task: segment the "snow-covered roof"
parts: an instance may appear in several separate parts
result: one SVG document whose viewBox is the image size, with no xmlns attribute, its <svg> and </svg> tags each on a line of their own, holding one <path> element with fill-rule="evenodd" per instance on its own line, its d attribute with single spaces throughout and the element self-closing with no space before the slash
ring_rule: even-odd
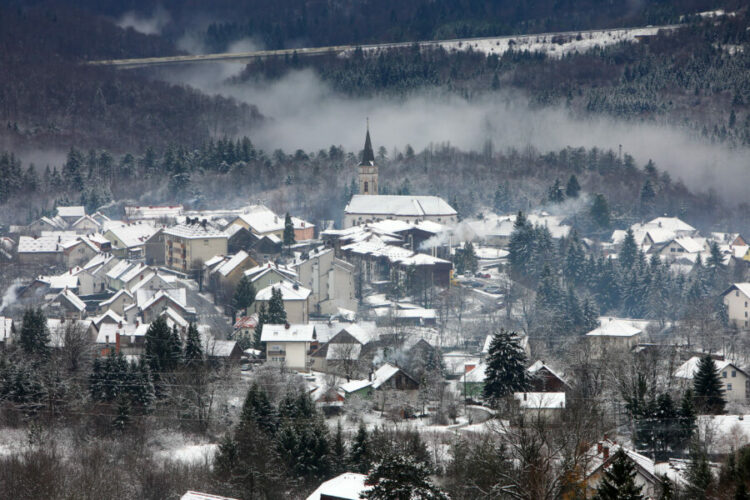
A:
<svg viewBox="0 0 750 500">
<path fill-rule="evenodd" d="M 80 312 L 86 310 L 86 305 L 75 293 L 70 290 L 66 288 L 58 294 L 57 299 L 65 300 L 69 303 L 76 309 Z"/>
<path fill-rule="evenodd" d="M 117 224 L 106 224 L 107 229 L 107 233 L 111 233 L 115 238 L 124 244 L 125 248 L 134 248 L 142 245 L 152 236 L 156 233 L 158 229 L 152 225 L 150 221 L 139 221 L 127 224 L 120 222 Z"/>
<path fill-rule="evenodd" d="M 126 260 L 122 260 L 116 264 L 107 272 L 106 277 L 110 279 L 117 279 L 126 272 L 133 267 L 137 266 L 131 262 Z"/>
<path fill-rule="evenodd" d="M 657 217 L 641 226 L 647 229 L 658 228 L 668 229 L 669 230 L 679 232 L 691 232 L 696 230 L 695 228 L 676 217 Z"/>
<path fill-rule="evenodd" d="M 128 219 L 158 219 L 167 217 L 172 218 L 179 216 L 183 210 L 183 205 L 175 205 L 173 206 L 125 206 L 124 208 L 125 214 Z"/>
<path fill-rule="evenodd" d="M 205 223 L 199 222 L 189 224 L 187 223 L 180 224 L 164 229 L 164 234 L 189 239 L 219 239 L 228 237 L 227 233 L 212 223 L 208 222 Z"/>
<path fill-rule="evenodd" d="M 514 393 L 514 397 L 519 403 L 521 408 L 526 409 L 561 409 L 565 408 L 566 400 L 566 396 L 564 392 L 519 392 Z"/>
<path fill-rule="evenodd" d="M 486 363 L 480 363 L 471 370 L 465 374 L 463 381 L 470 383 L 484 383 L 486 376 Z"/>
<path fill-rule="evenodd" d="M 262 234 L 279 231 L 283 230 L 285 225 L 285 218 L 278 215 L 268 208 L 262 205 L 255 205 L 247 208 L 247 212 L 238 216 L 252 231 L 258 234 Z"/>
<path fill-rule="evenodd" d="M 67 272 L 60 275 L 52 276 L 40 276 L 37 281 L 48 284 L 52 290 L 61 290 L 66 288 L 71 289 L 78 289 L 78 277 L 76 273 Z"/>
<path fill-rule="evenodd" d="M 698 253 L 704 251 L 704 244 L 698 239 L 691 237 L 680 237 L 673 240 L 676 244 L 680 245 L 686 252 L 691 253 Z"/>
<path fill-rule="evenodd" d="M 361 494 L 370 487 L 365 485 L 366 475 L 357 473 L 347 472 L 325 482 L 323 482 L 306 500 L 321 500 L 321 498 L 331 498 L 345 500 L 356 500 L 360 498 Z"/>
<path fill-rule="evenodd" d="M 123 323 L 124 324 L 128 322 L 122 317 L 115 312 L 109 309 L 103 313 L 99 316 L 92 318 L 93 323 L 98 327 L 100 326 L 105 319 L 109 318 L 115 324 Z"/>
<path fill-rule="evenodd" d="M 296 279 L 298 275 L 294 270 L 282 265 L 277 265 L 271 262 L 267 262 L 267 263 L 260 265 L 254 267 L 244 271 L 244 275 L 248 277 L 253 281 L 254 281 L 269 272 L 275 271 L 285 277 L 292 279 Z"/>
<path fill-rule="evenodd" d="M 40 237 L 20 236 L 17 251 L 19 253 L 53 253 L 62 251 L 62 247 L 58 244 L 62 241 L 56 236 L 42 236 Z"/>
<path fill-rule="evenodd" d="M 678 367 L 674 372 L 674 376 L 678 378 L 688 379 L 692 379 L 698 370 L 701 357 L 699 356 L 694 356 Z M 714 360 L 714 363 L 718 371 L 722 371 L 728 367 L 731 367 L 740 372 L 746 373 L 730 360 Z"/>
<path fill-rule="evenodd" d="M 256 315 L 251 315 L 247 316 L 243 316 L 237 319 L 236 323 L 234 325 L 234 329 L 251 329 L 256 327 L 258 319 Z"/>
<path fill-rule="evenodd" d="M 346 214 L 372 214 L 422 217 L 420 216 L 456 216 L 456 210 L 441 198 L 433 196 L 389 195 L 354 195 L 345 209 Z"/>
<path fill-rule="evenodd" d="M 373 377 L 372 384 L 373 388 L 377 389 L 400 371 L 398 367 L 389 363 L 385 363 L 384 365 L 379 368 L 374 372 Z"/>
<path fill-rule="evenodd" d="M 158 316 L 165 316 L 168 322 L 169 322 L 183 328 L 187 328 L 189 326 L 189 322 L 183 318 L 180 314 L 171 307 L 166 307 Z"/>
<path fill-rule="evenodd" d="M 261 333 L 261 342 L 310 342 L 314 341 L 316 337 L 315 332 L 315 326 L 310 324 L 295 324 L 291 325 L 283 324 L 264 324 Z"/>
<path fill-rule="evenodd" d="M 85 208 L 82 206 L 58 206 L 57 209 L 57 216 L 62 217 L 68 217 L 72 218 L 74 217 L 77 219 L 86 215 L 85 212 Z"/>
<path fill-rule="evenodd" d="M 281 282 L 270 285 L 257 292 L 256 296 L 256 300 L 261 301 L 267 301 L 271 299 L 272 291 L 274 289 L 280 290 L 284 301 L 292 301 L 307 300 L 312 291 L 297 284 L 295 284 L 285 281 L 281 281 Z"/>
<path fill-rule="evenodd" d="M 413 309 L 401 309 L 393 311 L 393 317 L 401 319 L 437 319 L 437 311 L 433 309 L 415 308 Z"/>
<path fill-rule="evenodd" d="M 242 250 L 234 255 L 223 263 L 216 271 L 223 276 L 228 276 L 232 272 L 247 259 L 249 258 L 249 254 Z"/>
<path fill-rule="evenodd" d="M 117 278 L 124 283 L 128 283 L 142 274 L 145 278 L 145 273 L 150 272 L 150 267 L 142 263 L 138 263 Z"/>
<path fill-rule="evenodd" d="M 726 295 L 728 293 L 733 290 L 738 290 L 746 296 L 750 298 L 750 283 L 746 282 L 741 283 L 735 283 L 730 286 L 726 291 L 724 291 L 722 295 Z"/>
<path fill-rule="evenodd" d="M 343 384 L 339 387 L 345 392 L 348 393 L 352 393 L 367 387 L 371 386 L 372 381 L 365 379 L 355 380 Z"/>
<path fill-rule="evenodd" d="M 209 494 L 200 492 L 192 491 L 187 491 L 179 500 L 237 500 L 237 499 L 226 497 Z"/>
<path fill-rule="evenodd" d="M 293 225 L 294 229 L 304 229 L 313 228 L 316 226 L 315 225 L 303 219 L 297 217 L 291 216 L 291 218 Z"/>
<path fill-rule="evenodd" d="M 633 325 L 633 321 L 626 320 L 615 318 L 600 318 L 601 326 L 587 333 L 586 336 L 615 337 L 630 337 L 641 334 L 643 329 Z"/>
<path fill-rule="evenodd" d="M 219 357 L 229 357 L 234 350 L 236 345 L 236 341 L 230 340 L 218 340 L 214 339 L 214 340 L 208 342 L 205 348 L 206 353 L 208 356 Z"/>
<path fill-rule="evenodd" d="M 554 370 L 551 368 L 541 360 L 538 360 L 530 366 L 527 370 L 530 374 L 534 375 L 540 371 L 540 370 L 545 369 L 551 374 L 560 380 L 564 382 L 564 378 Z"/>
</svg>

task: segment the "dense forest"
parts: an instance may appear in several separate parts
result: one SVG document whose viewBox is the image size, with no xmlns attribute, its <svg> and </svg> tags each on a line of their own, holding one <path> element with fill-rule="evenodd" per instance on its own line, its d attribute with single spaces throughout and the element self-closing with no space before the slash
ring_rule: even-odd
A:
<svg viewBox="0 0 750 500">
<path fill-rule="evenodd" d="M 161 32 L 167 37 L 176 41 L 187 29 L 199 26 L 207 46 L 214 51 L 224 51 L 232 42 L 245 38 L 255 38 L 268 49 L 302 46 L 436 39 L 605 28 L 619 26 L 655 25 L 677 22 L 680 16 L 718 8 L 733 10 L 743 6 L 743 2 L 736 0 L 711 1 L 703 0 L 648 0 L 641 2 L 615 2 L 599 0 L 548 2 L 542 1 L 507 0 L 488 2 L 476 0 L 388 0 L 379 2 L 350 0 L 335 3 L 286 0 L 271 2 L 264 0 L 213 0 L 209 6 L 198 0 L 162 0 L 157 7 L 151 0 L 43 0 L 37 0 L 40 4 L 58 6 L 73 6 L 116 18 L 129 11 L 141 13 L 145 17 L 163 8 L 169 21 Z M 11 4 L 22 2 L 11 0 Z"/>
<path fill-rule="evenodd" d="M 37 9 L 17 10 L 0 7 L 0 108 L 0 146 L 22 150 L 38 147 L 66 149 L 72 144 L 84 147 L 103 147 L 117 151 L 142 150 L 148 146 L 161 147 L 173 142 L 193 144 L 207 140 L 213 134 L 235 134 L 240 127 L 248 127 L 262 118 L 255 108 L 221 97 L 209 97 L 191 88 L 148 80 L 130 73 L 80 64 L 82 60 L 121 57 L 140 57 L 150 55 L 176 53 L 171 45 L 157 37 L 143 35 L 131 30 L 122 30 L 110 22 L 82 11 Z"/>
</svg>

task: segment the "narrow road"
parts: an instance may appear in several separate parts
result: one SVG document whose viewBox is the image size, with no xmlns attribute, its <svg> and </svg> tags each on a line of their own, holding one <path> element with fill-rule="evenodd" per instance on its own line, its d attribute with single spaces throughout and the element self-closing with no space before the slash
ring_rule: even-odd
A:
<svg viewBox="0 0 750 500">
<path fill-rule="evenodd" d="M 512 44 L 520 47 L 532 45 L 536 41 L 549 39 L 548 43 L 556 43 L 553 39 L 584 37 L 591 38 L 597 35 L 606 35 L 619 39 L 623 36 L 630 35 L 635 38 L 653 36 L 660 30 L 675 30 L 683 25 L 664 25 L 641 27 L 575 31 L 504 36 L 392 43 L 357 45 L 343 45 L 335 46 L 243 52 L 142 58 L 101 60 L 87 62 L 91 65 L 111 66 L 121 69 L 128 69 L 157 66 L 214 62 L 232 62 L 245 64 L 255 59 L 289 56 L 315 56 L 329 54 L 345 54 L 358 48 L 367 51 L 410 47 L 416 45 L 420 47 L 429 47 L 440 46 L 444 48 L 460 50 L 472 46 L 499 46 L 503 44 Z"/>
</svg>

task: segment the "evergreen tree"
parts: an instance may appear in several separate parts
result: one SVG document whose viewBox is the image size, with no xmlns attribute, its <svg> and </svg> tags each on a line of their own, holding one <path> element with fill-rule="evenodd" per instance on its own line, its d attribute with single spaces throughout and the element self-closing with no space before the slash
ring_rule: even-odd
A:
<svg viewBox="0 0 750 500">
<path fill-rule="evenodd" d="M 508 249 L 509 253 L 508 258 L 510 266 L 511 275 L 516 279 L 523 278 L 528 276 L 530 263 L 532 262 L 535 249 L 535 238 L 534 229 L 522 212 L 518 212 L 514 224 L 514 228 L 511 234 Z"/>
<path fill-rule="evenodd" d="M 431 472 L 427 465 L 400 454 L 391 454 L 375 465 L 366 480 L 366 484 L 373 485 L 361 497 L 370 500 L 410 500 L 414 499 L 427 500 L 448 500 L 448 496 L 432 483 L 429 477 Z"/>
<path fill-rule="evenodd" d="M 595 224 L 601 229 L 607 229 L 610 227 L 611 219 L 609 204 L 603 194 L 596 194 L 592 205 L 590 209 L 590 215 Z"/>
<path fill-rule="evenodd" d="M 30 355 L 45 357 L 49 354 L 49 331 L 47 325 L 47 320 L 45 315 L 41 308 L 30 308 L 25 311 L 19 336 L 19 342 L 24 352 Z"/>
<path fill-rule="evenodd" d="M 169 327 L 164 316 L 160 316 L 150 324 L 145 336 L 145 357 L 151 368 L 152 372 L 157 373 L 164 371 L 168 371 L 172 369 L 172 361 L 174 354 L 173 350 L 175 348 L 172 330 Z"/>
<path fill-rule="evenodd" d="M 693 403 L 693 390 L 687 389 L 683 395 L 679 411 L 679 422 L 680 428 L 678 446 L 683 449 L 686 448 L 693 438 L 694 432 L 696 428 L 696 421 L 697 417 Z"/>
<path fill-rule="evenodd" d="M 565 191 L 565 195 L 569 198 L 573 198 L 574 199 L 578 198 L 580 193 L 581 187 L 578 181 L 576 175 L 572 174 L 569 179 L 567 183 Z"/>
<path fill-rule="evenodd" d="M 644 184 L 641 191 L 640 196 L 640 201 L 641 211 L 642 215 L 646 216 L 650 214 L 653 209 L 656 196 L 653 186 L 650 179 L 647 179 Z"/>
<path fill-rule="evenodd" d="M 709 354 L 707 354 L 700 359 L 697 370 L 694 376 L 694 396 L 696 404 L 699 410 L 707 413 L 716 414 L 723 413 L 726 402 L 718 368 Z"/>
<path fill-rule="evenodd" d="M 714 480 L 705 451 L 695 442 L 690 450 L 690 459 L 686 476 L 687 482 L 687 491 L 689 498 L 699 500 L 705 500 L 707 497 L 707 493 Z"/>
<path fill-rule="evenodd" d="M 493 203 L 493 208 L 495 213 L 499 214 L 503 214 L 508 210 L 509 206 L 510 198 L 507 186 L 504 184 L 499 185 L 494 194 Z"/>
<path fill-rule="evenodd" d="M 340 474 L 348 470 L 348 463 L 347 461 L 348 453 L 344 439 L 342 427 L 340 421 L 337 421 L 336 431 L 334 437 L 331 449 L 332 465 L 332 473 L 336 474 Z"/>
<path fill-rule="evenodd" d="M 265 352 L 261 340 L 263 325 L 268 322 L 267 317 L 266 306 L 263 302 L 258 309 L 258 319 L 254 331 L 254 348 L 262 351 L 263 355 Z"/>
<path fill-rule="evenodd" d="M 269 400 L 267 393 L 257 383 L 253 383 L 249 389 L 245 399 L 240 417 L 239 428 L 257 428 L 271 436 L 275 435 L 278 425 L 278 419 L 277 414 Z"/>
<path fill-rule="evenodd" d="M 254 303 L 256 294 L 255 288 L 251 280 L 247 276 L 243 276 L 238 282 L 233 295 L 232 306 L 233 314 L 242 310 L 242 314 L 246 314 L 246 310 Z"/>
<path fill-rule="evenodd" d="M 286 324 L 287 316 L 284 306 L 283 297 L 281 289 L 274 287 L 271 291 L 271 297 L 268 303 L 268 307 L 265 320 L 268 324 Z"/>
<path fill-rule="evenodd" d="M 639 250 L 634 237 L 632 229 L 628 228 L 625 237 L 622 242 L 618 254 L 618 262 L 622 270 L 627 271 L 625 272 L 632 270 L 635 263 L 638 257 Z"/>
<path fill-rule="evenodd" d="M 474 249 L 473 245 L 470 241 L 466 241 L 464 245 L 462 256 L 463 258 L 463 264 L 466 270 L 470 271 L 472 273 L 476 273 L 478 268 L 478 263 L 477 256 Z"/>
<path fill-rule="evenodd" d="M 295 243 L 294 225 L 291 216 L 287 211 L 285 218 L 285 222 L 283 234 L 283 242 L 288 248 Z"/>
<path fill-rule="evenodd" d="M 371 464 L 370 439 L 365 426 L 361 421 L 360 423 L 357 432 L 351 445 L 349 457 L 348 461 L 354 471 L 361 473 L 366 473 L 369 471 Z"/>
<path fill-rule="evenodd" d="M 554 204 L 563 202 L 565 198 L 565 194 L 564 193 L 559 179 L 555 179 L 554 183 L 549 189 L 547 195 L 547 201 Z"/>
<path fill-rule="evenodd" d="M 641 493 L 642 487 L 635 484 L 636 471 L 634 466 L 621 447 L 615 454 L 611 464 L 606 470 L 602 479 L 598 485 L 594 500 L 641 500 L 645 498 Z"/>
<path fill-rule="evenodd" d="M 203 359 L 203 352 L 200 335 L 196 326 L 195 323 L 191 323 L 187 331 L 185 349 L 184 360 L 187 365 L 200 363 Z"/>
<path fill-rule="evenodd" d="M 118 403 L 117 410 L 117 414 L 113 422 L 114 429 L 120 431 L 124 431 L 130 421 L 131 412 L 129 399 L 125 397 L 120 397 Z"/>
<path fill-rule="evenodd" d="M 491 401 L 495 401 L 519 391 L 524 391 L 528 389 L 529 383 L 526 367 L 527 359 L 518 337 L 515 333 L 502 329 L 493 336 L 490 344 L 485 379 L 483 392 L 485 398 Z"/>
</svg>

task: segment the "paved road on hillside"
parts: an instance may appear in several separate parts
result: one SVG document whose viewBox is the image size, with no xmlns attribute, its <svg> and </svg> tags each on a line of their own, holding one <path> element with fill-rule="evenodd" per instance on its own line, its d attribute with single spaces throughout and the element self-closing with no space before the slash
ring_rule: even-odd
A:
<svg viewBox="0 0 750 500">
<path fill-rule="evenodd" d="M 290 56 L 294 54 L 298 56 L 315 56 L 329 54 L 343 54 L 359 48 L 363 50 L 373 50 L 397 48 L 402 48 L 417 45 L 421 47 L 442 46 L 452 46 L 479 42 L 495 44 L 502 41 L 514 40 L 521 44 L 526 41 L 549 37 L 575 37 L 579 35 L 622 33 L 635 30 L 648 30 L 646 34 L 639 36 L 652 36 L 659 30 L 674 30 L 682 25 L 664 25 L 654 26 L 597 30 L 587 30 L 520 35 L 424 41 L 357 45 L 350 45 L 244 52 L 141 58 L 91 61 L 87 64 L 95 65 L 110 66 L 122 69 L 129 69 L 156 66 L 188 64 L 211 62 L 232 62 L 245 64 L 255 59 Z"/>
</svg>

